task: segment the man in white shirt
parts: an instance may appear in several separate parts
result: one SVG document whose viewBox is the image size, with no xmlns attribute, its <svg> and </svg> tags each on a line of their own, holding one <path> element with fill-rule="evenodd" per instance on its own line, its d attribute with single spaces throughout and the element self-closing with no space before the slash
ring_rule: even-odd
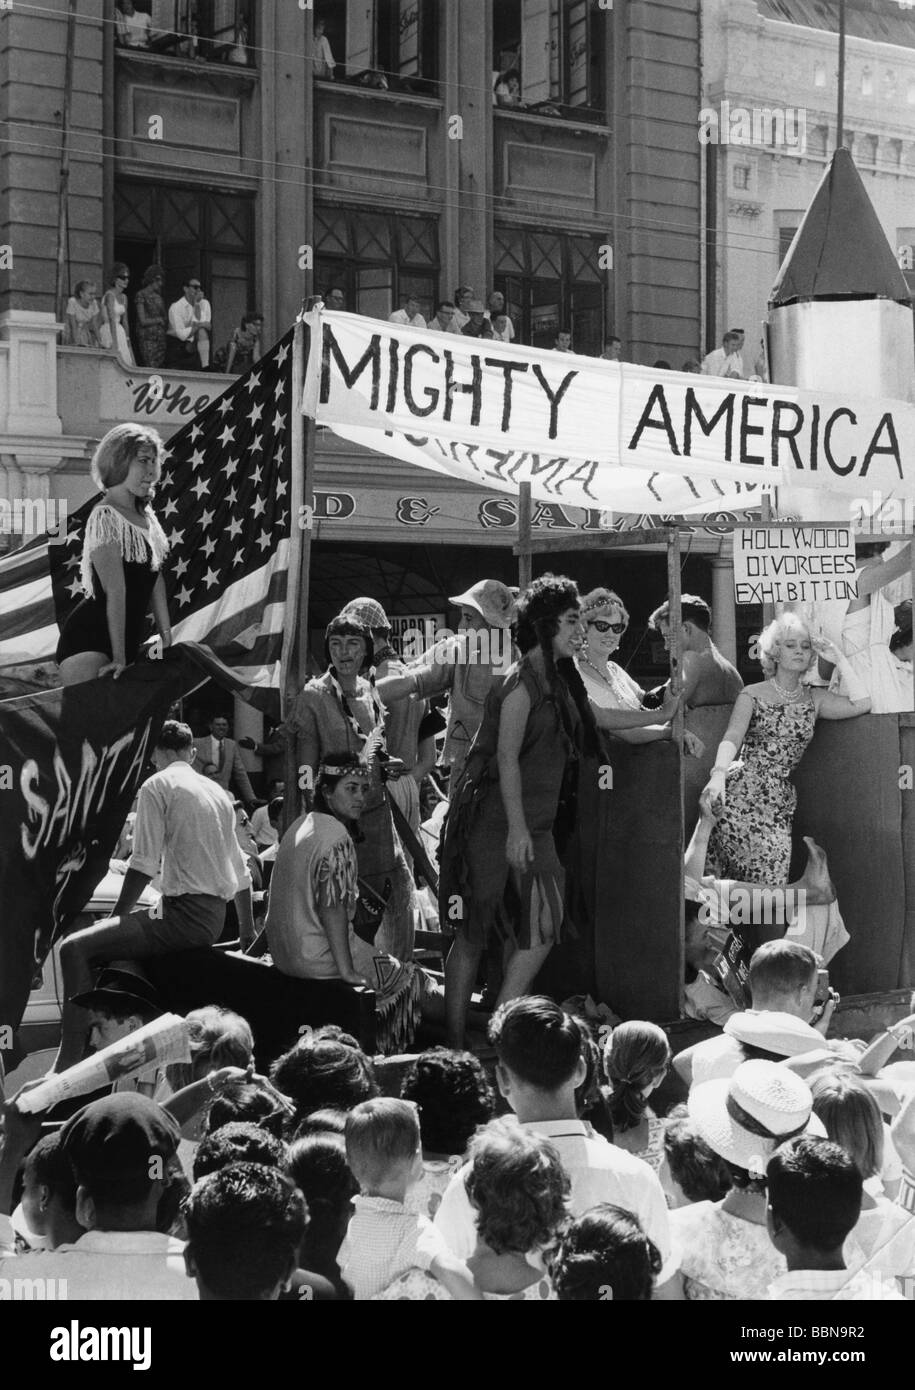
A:
<svg viewBox="0 0 915 1390">
<path fill-rule="evenodd" d="M 200 280 L 192 276 L 183 288 L 183 296 L 169 306 L 166 354 L 166 366 L 187 370 L 207 370 L 210 362 L 210 344 L 212 328 L 212 313 L 210 303 L 205 298 Z"/>
<path fill-rule="evenodd" d="M 60 950 L 64 998 L 61 1044 L 52 1071 L 61 1072 L 81 1059 L 89 1017 L 72 999 L 92 989 L 94 963 L 99 960 L 141 959 L 215 943 L 224 927 L 227 902 L 235 900 L 243 945 L 254 939 L 250 874 L 237 838 L 232 798 L 211 780 L 202 777 L 191 767 L 195 753 L 190 727 L 170 719 L 164 724 L 152 756 L 158 771 L 143 784 L 138 795 L 133 852 L 112 918 L 66 936 Z M 147 883 L 160 872 L 163 897 L 153 908 L 133 911 Z"/>
<path fill-rule="evenodd" d="M 456 289 L 454 295 L 454 302 L 456 306 L 454 319 L 457 331 L 462 333 L 464 328 L 470 321 L 469 303 L 474 299 L 474 292 L 472 286 L 464 285 Z"/>
<path fill-rule="evenodd" d="M 846 1266 L 843 1247 L 859 1218 L 863 1191 L 860 1171 L 844 1149 L 826 1139 L 802 1135 L 780 1146 L 767 1164 L 767 1228 L 773 1245 L 785 1258 L 789 1270 L 769 1285 L 769 1298 L 778 1301 L 904 1301 L 890 1281 L 862 1271 L 852 1275 Z"/>
<path fill-rule="evenodd" d="M 389 322 L 398 324 L 402 324 L 424 330 L 427 326 L 424 318 L 419 311 L 420 307 L 418 299 L 412 294 L 406 298 L 404 307 L 396 311 L 389 316 Z"/>
<path fill-rule="evenodd" d="M 43 1252 L 0 1261 L 0 1280 L 53 1279 L 57 1297 L 66 1301 L 155 1300 L 197 1300 L 197 1288 L 185 1271 L 182 1242 L 156 1230 L 159 1205 L 168 1187 L 181 1180 L 176 1151 L 181 1134 L 176 1121 L 148 1097 L 123 1092 L 89 1103 L 68 1121 L 61 1133 L 62 1148 L 76 1179 L 76 1218 L 85 1233 L 74 1241 Z"/>
<path fill-rule="evenodd" d="M 688 1085 L 730 1077 L 746 1058 L 744 1043 L 749 1044 L 788 1058 L 822 1048 L 835 1006 L 835 998 L 828 998 L 814 1027 L 815 1000 L 818 982 L 818 959 L 809 948 L 793 941 L 780 939 L 764 943 L 753 953 L 749 968 L 749 986 L 754 1008 L 733 1014 L 727 1020 L 722 1034 L 686 1049 L 674 1058 L 674 1069 Z"/>
<path fill-rule="evenodd" d="M 116 9 L 116 25 L 117 41 L 119 45 L 136 48 L 148 48 L 151 29 L 151 18 L 149 14 L 136 10 L 133 0 L 121 0 Z"/>
<path fill-rule="evenodd" d="M 586 1075 L 581 1028 L 575 1020 L 545 996 L 523 996 L 501 1006 L 490 1023 L 490 1039 L 498 1054 L 496 1076 L 499 1089 L 522 1125 L 554 1143 L 571 1181 L 570 1214 L 577 1217 L 599 1203 L 612 1202 L 634 1215 L 659 1250 L 663 1262 L 655 1297 L 665 1297 L 661 1289 L 675 1273 L 666 1203 L 657 1176 L 644 1161 L 609 1143 L 576 1115 L 575 1091 Z M 464 1165 L 450 1182 L 434 1220 L 454 1254 L 465 1259 L 475 1250 L 476 1218 L 464 1185 L 469 1165 Z"/>
<path fill-rule="evenodd" d="M 702 360 L 702 373 L 706 375 L 744 379 L 745 375 L 742 358 L 740 354 L 740 335 L 733 331 L 724 334 L 721 348 L 712 351 Z"/>
<path fill-rule="evenodd" d="M 428 327 L 430 331 L 460 334 L 461 330 L 456 321 L 456 305 L 450 301 L 442 301 L 437 308 L 436 314 L 429 322 Z"/>
</svg>

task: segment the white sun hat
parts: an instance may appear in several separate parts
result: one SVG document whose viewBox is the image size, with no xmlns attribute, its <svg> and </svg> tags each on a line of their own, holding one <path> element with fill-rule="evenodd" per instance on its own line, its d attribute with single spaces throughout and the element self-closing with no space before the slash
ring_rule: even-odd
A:
<svg viewBox="0 0 915 1390">
<path fill-rule="evenodd" d="M 693 1088 L 688 1098 L 688 1111 L 703 1138 L 713 1150 L 733 1166 L 749 1171 L 752 1176 L 763 1176 L 769 1158 L 784 1141 L 804 1133 L 825 1138 L 826 1132 L 820 1120 L 812 1112 L 812 1095 L 806 1083 L 783 1065 L 765 1060 L 751 1060 L 741 1065 L 730 1078 L 709 1081 Z"/>
</svg>

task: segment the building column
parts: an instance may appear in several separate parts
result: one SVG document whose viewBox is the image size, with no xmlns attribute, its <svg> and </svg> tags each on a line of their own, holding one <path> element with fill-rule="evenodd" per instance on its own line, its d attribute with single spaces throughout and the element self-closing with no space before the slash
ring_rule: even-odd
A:
<svg viewBox="0 0 915 1390">
<path fill-rule="evenodd" d="M 0 313 L 0 340 L 9 344 L 8 397 L 5 413 L 4 430 L 6 434 L 44 437 L 62 435 L 63 429 L 57 407 L 57 336 L 63 327 L 53 314 L 11 309 Z"/>
<path fill-rule="evenodd" d="M 737 664 L 737 632 L 733 561 L 731 555 L 720 554 L 712 559 L 712 575 L 713 583 L 712 612 L 713 616 L 712 637 L 717 647 L 730 662 Z"/>
</svg>

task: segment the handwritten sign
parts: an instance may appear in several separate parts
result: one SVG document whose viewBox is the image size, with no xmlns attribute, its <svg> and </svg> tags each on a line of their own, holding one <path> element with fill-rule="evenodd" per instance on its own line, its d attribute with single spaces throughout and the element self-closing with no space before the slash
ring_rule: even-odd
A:
<svg viewBox="0 0 915 1390">
<path fill-rule="evenodd" d="M 735 594 L 737 604 L 824 602 L 837 599 L 851 600 L 857 597 L 855 549 L 852 528 L 839 526 L 785 526 L 772 528 L 749 527 L 734 532 L 734 553 Z"/>
</svg>

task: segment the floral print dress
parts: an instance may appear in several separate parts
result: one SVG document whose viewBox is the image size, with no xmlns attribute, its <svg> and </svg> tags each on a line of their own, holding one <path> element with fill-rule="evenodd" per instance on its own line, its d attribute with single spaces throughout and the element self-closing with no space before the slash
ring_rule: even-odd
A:
<svg viewBox="0 0 915 1390">
<path fill-rule="evenodd" d="M 739 759 L 727 772 L 725 811 L 711 832 L 705 870 L 717 878 L 776 885 L 787 883 L 791 853 L 792 824 L 798 794 L 790 778 L 813 737 L 817 711 L 808 690 L 797 703 L 769 705 L 750 694 L 754 707 Z"/>
</svg>

